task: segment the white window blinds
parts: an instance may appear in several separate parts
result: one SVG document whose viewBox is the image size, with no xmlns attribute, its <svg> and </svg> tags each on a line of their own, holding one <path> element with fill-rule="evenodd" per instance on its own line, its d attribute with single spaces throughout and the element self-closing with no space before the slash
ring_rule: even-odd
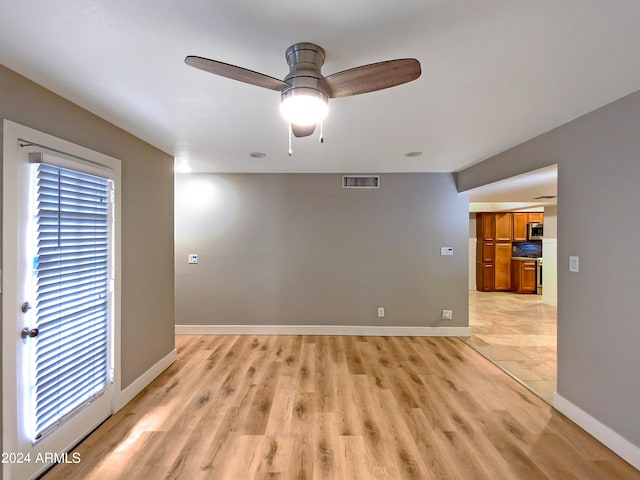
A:
<svg viewBox="0 0 640 480">
<path fill-rule="evenodd" d="M 34 440 L 40 438 L 104 391 L 107 382 L 108 366 L 108 329 L 110 297 L 109 292 L 111 182 L 106 179 L 71 170 L 39 163 L 35 167 L 35 221 L 36 251 L 34 259 L 34 275 L 36 295 L 36 321 L 39 332 L 36 338 L 32 391 L 34 418 Z"/>
</svg>

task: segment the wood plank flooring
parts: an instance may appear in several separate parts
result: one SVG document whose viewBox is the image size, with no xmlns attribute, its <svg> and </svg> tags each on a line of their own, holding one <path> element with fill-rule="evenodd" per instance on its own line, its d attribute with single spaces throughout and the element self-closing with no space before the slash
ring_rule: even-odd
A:
<svg viewBox="0 0 640 480">
<path fill-rule="evenodd" d="M 546 401 L 551 404 L 556 390 L 557 372 L 557 307 L 542 303 L 542 297 L 538 295 L 515 294 L 510 292 L 487 292 L 469 291 L 469 324 L 472 335 L 464 340 L 475 349 L 501 368 L 511 374 Z"/>
<path fill-rule="evenodd" d="M 45 476 L 45 480 L 174 479 L 264 480 L 269 479 L 377 479 L 492 479 L 640 479 L 640 473 L 457 338 L 302 336 L 177 336 L 178 360 L 129 404 L 113 416 L 77 447 L 82 463 L 57 465 Z"/>
</svg>

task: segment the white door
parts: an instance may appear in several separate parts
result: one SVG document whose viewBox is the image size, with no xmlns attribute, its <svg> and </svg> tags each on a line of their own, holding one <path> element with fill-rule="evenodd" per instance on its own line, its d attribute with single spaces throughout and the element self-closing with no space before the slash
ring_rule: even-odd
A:
<svg viewBox="0 0 640 480">
<path fill-rule="evenodd" d="M 35 144 L 30 130 L 5 121 L 3 180 L 3 427 L 3 471 L 5 480 L 33 478 L 57 462 L 80 463 L 82 458 L 65 453 L 112 413 L 113 393 L 112 385 L 114 292 L 114 228 L 113 200 L 114 176 L 110 168 L 60 152 L 55 140 L 32 134 L 43 143 Z"/>
</svg>

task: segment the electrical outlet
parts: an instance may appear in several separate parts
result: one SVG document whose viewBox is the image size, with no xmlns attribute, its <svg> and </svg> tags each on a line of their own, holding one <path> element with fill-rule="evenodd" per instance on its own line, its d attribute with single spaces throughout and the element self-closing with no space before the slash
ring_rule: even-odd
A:
<svg viewBox="0 0 640 480">
<path fill-rule="evenodd" d="M 444 309 L 446 310 L 442 310 L 442 319 L 445 320 L 451 320 L 452 318 L 452 310 L 450 310 Z"/>
<path fill-rule="evenodd" d="M 385 316 L 385 311 L 384 307 L 378 307 L 377 310 L 377 316 L 381 318 Z"/>
</svg>

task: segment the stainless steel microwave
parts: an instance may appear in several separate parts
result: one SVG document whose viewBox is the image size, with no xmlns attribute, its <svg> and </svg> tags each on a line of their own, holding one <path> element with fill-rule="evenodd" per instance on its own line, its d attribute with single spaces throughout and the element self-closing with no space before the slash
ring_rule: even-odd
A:
<svg viewBox="0 0 640 480">
<path fill-rule="evenodd" d="M 528 240 L 542 240 L 543 236 L 543 224 L 539 223 L 529 223 L 528 226 Z"/>
</svg>

